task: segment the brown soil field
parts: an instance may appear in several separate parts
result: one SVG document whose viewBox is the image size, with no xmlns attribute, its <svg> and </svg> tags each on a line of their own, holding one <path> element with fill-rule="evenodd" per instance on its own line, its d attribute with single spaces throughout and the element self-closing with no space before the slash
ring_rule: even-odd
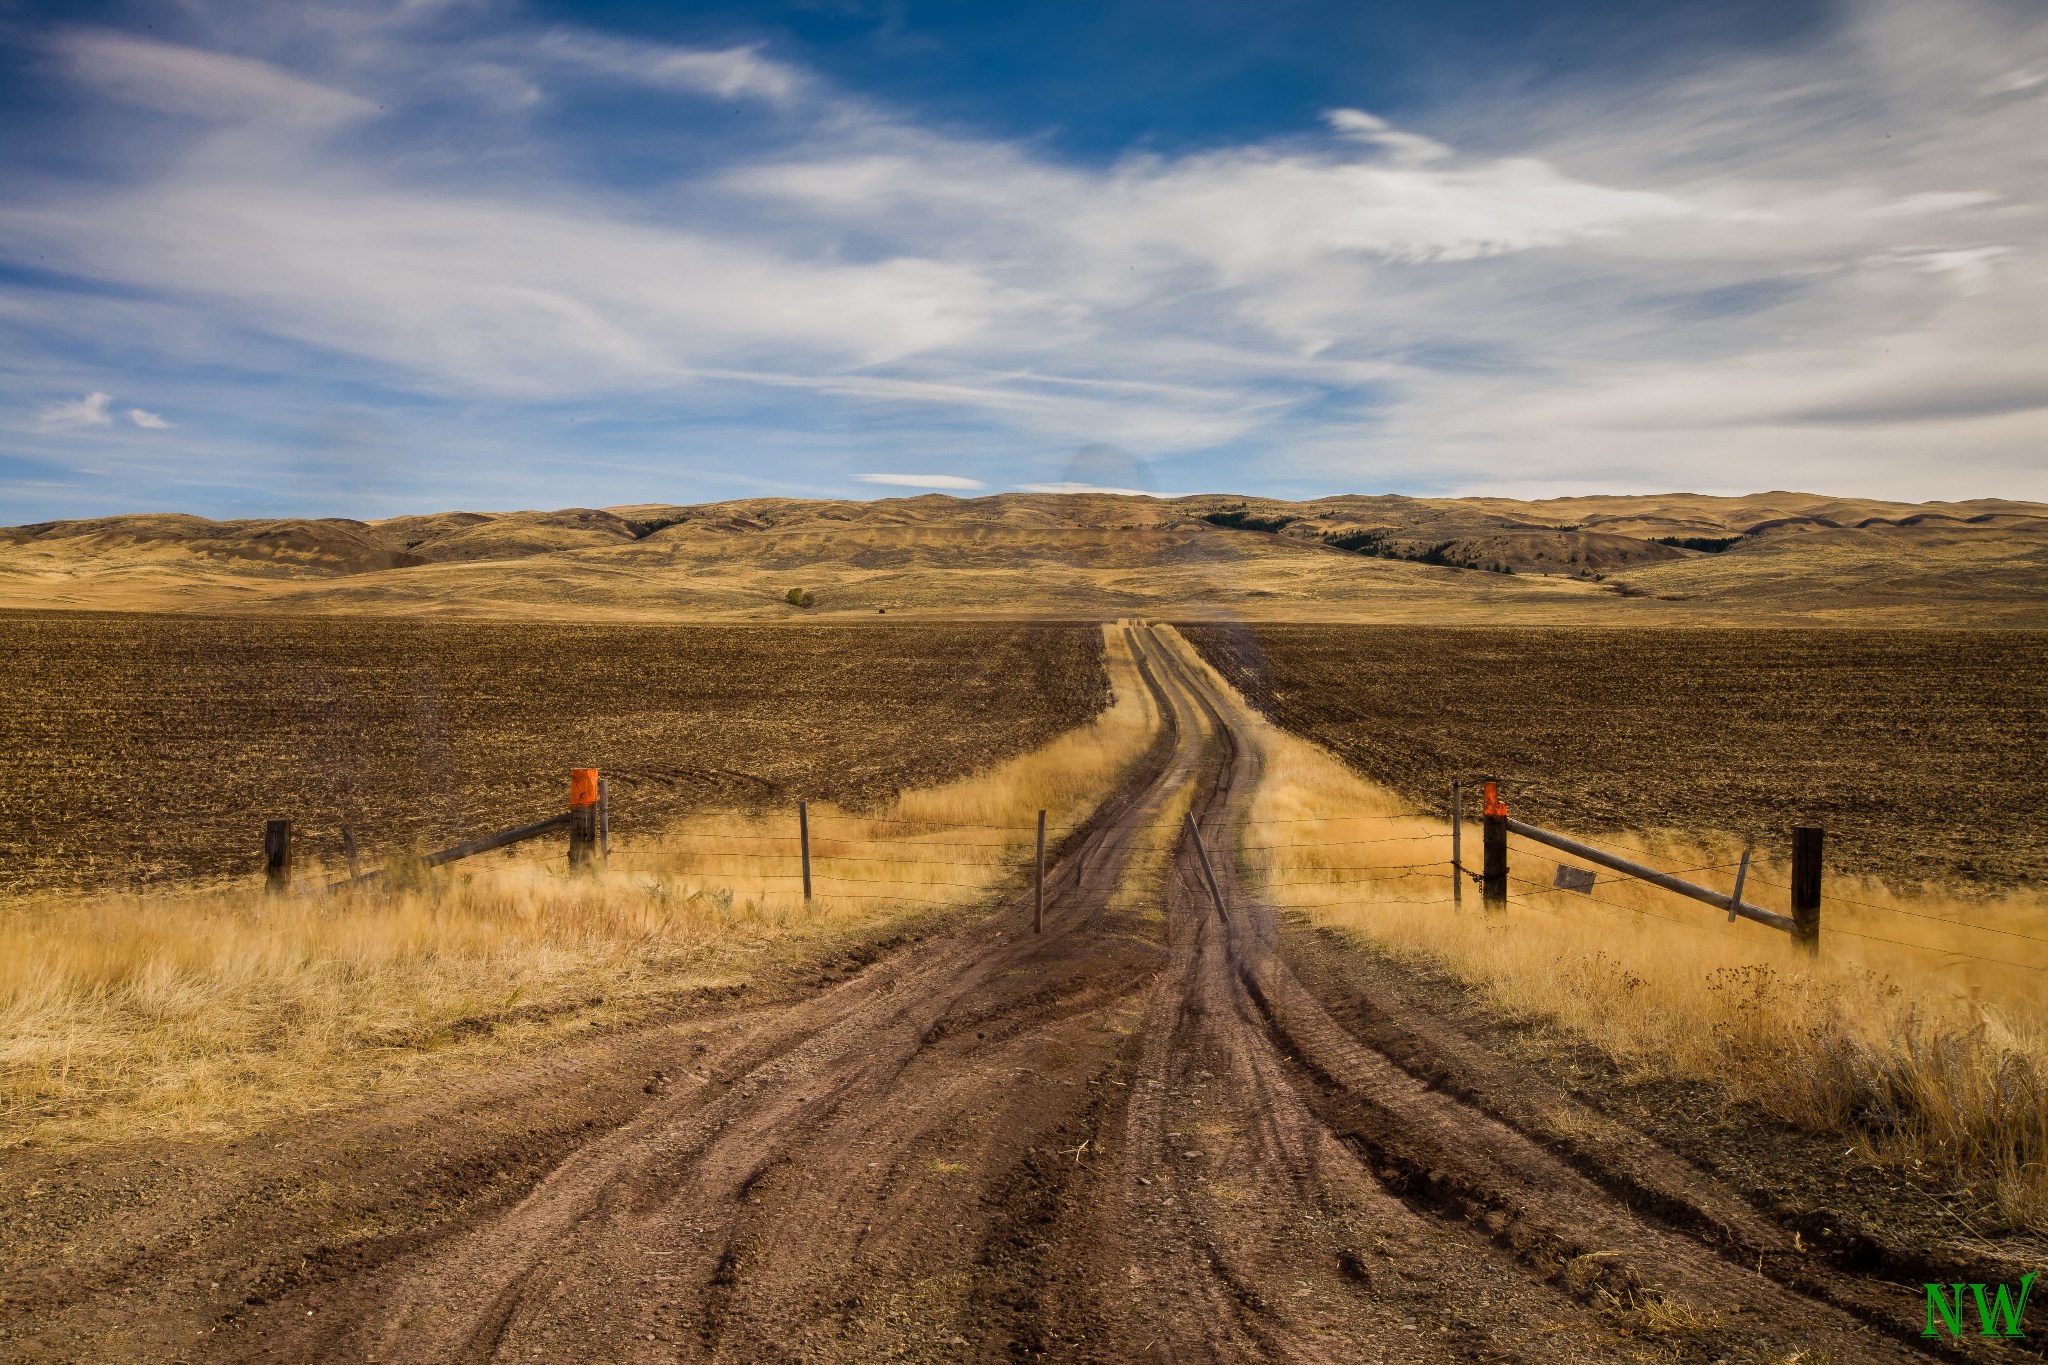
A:
<svg viewBox="0 0 2048 1365">
<path fill-rule="evenodd" d="M 336 861 L 347 823 L 370 861 L 541 818 L 563 807 L 569 766 L 597 765 L 611 781 L 613 831 L 630 837 L 703 805 L 748 808 L 805 797 L 861 805 L 910 786 L 943 781 L 1033 748 L 1099 712 L 1110 696 L 1097 626 L 1055 624 L 643 626 L 29 612 L 0 615 L 0 744 L 13 774 L 0 788 L 0 895 L 55 888 L 178 882 L 254 871 L 265 818 L 292 818 L 298 855 Z"/>
<path fill-rule="evenodd" d="M 1568 832 L 1663 829 L 1732 832 L 1781 857 L 1793 823 L 1824 826 L 1830 867 L 1904 886 L 1929 880 L 1992 890 L 2048 881 L 2048 842 L 2038 836 L 2037 780 L 2048 739 L 2048 631 L 1486 629 L 1278 625 L 1182 627 L 1183 633 L 1252 701 L 1277 722 L 1329 748 L 1370 778 L 1442 812 L 1454 777 L 1508 776 L 1508 799 L 1517 817 Z"/>
</svg>

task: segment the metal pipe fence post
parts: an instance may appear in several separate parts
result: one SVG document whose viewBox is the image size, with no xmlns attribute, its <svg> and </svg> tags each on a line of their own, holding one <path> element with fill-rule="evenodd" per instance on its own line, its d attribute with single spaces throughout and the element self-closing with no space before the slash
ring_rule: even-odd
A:
<svg viewBox="0 0 2048 1365">
<path fill-rule="evenodd" d="M 598 813 L 600 798 L 600 777 L 596 768 L 571 768 L 568 861 L 572 871 L 591 871 L 598 847 Z"/>
<path fill-rule="evenodd" d="M 1508 865 L 1507 856 L 1508 810 L 1498 797 L 1497 782 L 1489 780 L 1484 785 L 1485 804 L 1483 814 L 1482 844 L 1483 860 L 1482 885 L 1482 901 L 1488 910 L 1503 910 L 1507 902 Z"/>
<path fill-rule="evenodd" d="M 1792 935 L 1794 942 L 1808 954 L 1818 954 L 1821 922 L 1823 828 L 1811 826 L 1794 826 L 1792 831 L 1791 911 L 1795 926 Z"/>
<path fill-rule="evenodd" d="M 1462 829 L 1461 781 L 1455 778 L 1452 783 L 1451 806 L 1451 837 L 1452 901 L 1455 907 L 1462 907 L 1462 883 L 1463 873 L 1461 861 Z"/>
<path fill-rule="evenodd" d="M 812 899 L 812 877 L 810 839 L 809 835 L 807 801 L 799 800 L 799 828 L 800 850 L 803 897 L 806 902 Z"/>
<path fill-rule="evenodd" d="M 266 880 L 266 895 L 287 895 L 291 889 L 292 862 L 291 825 L 290 820 L 271 820 L 266 822 L 263 840 Z"/>
<path fill-rule="evenodd" d="M 1046 811 L 1039 810 L 1037 816 L 1034 893 L 1034 933 L 1042 933 L 1044 901 L 1044 882 Z"/>
<path fill-rule="evenodd" d="M 608 860 L 609 848 L 608 811 L 608 779 L 600 777 L 598 787 L 597 821 L 598 825 L 598 843 L 600 856 Z"/>
</svg>

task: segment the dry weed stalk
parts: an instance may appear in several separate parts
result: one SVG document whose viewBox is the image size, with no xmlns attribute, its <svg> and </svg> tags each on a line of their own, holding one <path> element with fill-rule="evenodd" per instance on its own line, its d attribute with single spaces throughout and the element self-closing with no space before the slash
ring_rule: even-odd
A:
<svg viewBox="0 0 2048 1365">
<path fill-rule="evenodd" d="M 708 816 L 639 847 L 620 848 L 594 876 L 568 877 L 556 849 L 472 860 L 422 875 L 400 875 L 391 890 L 264 899 L 255 888 L 190 894 L 26 898 L 0 914 L 0 1144 L 236 1128 L 401 1081 L 438 1052 L 504 1049 L 626 1014 L 660 996 L 742 982 L 761 967 L 883 918 L 971 905 L 1022 877 L 1038 808 L 1059 824 L 1078 820 L 1104 798 L 1148 745 L 1159 721 L 1118 633 L 1109 632 L 1106 653 L 1116 700 L 1091 723 L 980 775 L 901 795 L 885 809 L 861 815 L 813 806 L 818 896 L 806 904 L 796 880 L 794 814 Z"/>
<path fill-rule="evenodd" d="M 1182 656 L 1216 683 L 1263 763 L 1242 855 L 1270 902 L 1394 949 L 1436 959 L 1514 1012 L 1553 1022 L 1598 1045 L 1623 1066 L 1650 1074 L 1708 1080 L 1794 1124 L 1855 1137 L 1873 1157 L 1979 1183 L 2011 1226 L 2048 1232 L 2048 1018 L 2041 988 L 2048 955 L 2033 939 L 2004 937 L 2010 967 L 1941 954 L 1941 926 L 1961 921 L 2037 933 L 2048 913 L 2039 898 L 1967 901 L 1898 895 L 1873 882 L 1831 888 L 1820 960 L 1802 958 L 1782 935 L 1625 878 L 1602 876 L 1590 897 L 1548 887 L 1558 855 L 1514 839 L 1509 911 L 1487 915 L 1470 885 L 1460 911 L 1450 905 L 1449 832 L 1444 821 L 1407 815 L 1401 798 L 1366 781 L 1324 750 L 1271 724 L 1239 699 L 1191 647 Z M 1739 845 L 1653 833 L 1606 841 L 1622 852 L 1728 891 Z M 1756 864 L 1744 898 L 1785 913 L 1786 868 Z M 1479 860 L 1476 824 L 1464 843 L 1469 867 Z"/>
</svg>

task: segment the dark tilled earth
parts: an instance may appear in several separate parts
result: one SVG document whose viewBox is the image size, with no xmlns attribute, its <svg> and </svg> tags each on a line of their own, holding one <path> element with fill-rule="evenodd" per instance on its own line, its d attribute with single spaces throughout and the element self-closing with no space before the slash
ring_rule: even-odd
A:
<svg viewBox="0 0 2048 1365">
<path fill-rule="evenodd" d="M 1830 867 L 1907 886 L 1925 881 L 1993 890 L 2048 883 L 2048 841 L 2038 837 L 2035 790 L 2048 742 L 2048 632 L 2023 630 L 1436 628 L 1405 625 L 1185 625 L 1179 629 L 1251 702 L 1283 725 L 1329 748 L 1375 781 L 1444 812 L 1453 778 L 1508 777 L 1508 800 L 1519 818 L 1569 831 L 1726 831 L 1755 840 L 1765 856 L 1784 858 L 1792 824 L 1824 826 Z"/>
<path fill-rule="evenodd" d="M 613 785 L 614 831 L 628 837 L 705 806 L 793 806 L 797 798 L 862 803 L 957 776 L 1036 747 L 1094 715 L 1109 699 L 1096 624 L 610 625 L 380 619 L 214 617 L 112 613 L 0 612 L 0 751 L 10 763 L 0 790 L 0 897 L 39 889 L 148 886 L 255 872 L 266 819 L 291 819 L 297 853 L 337 863 L 346 824 L 371 862 L 539 819 L 564 807 L 569 767 L 597 766 Z"/>
</svg>

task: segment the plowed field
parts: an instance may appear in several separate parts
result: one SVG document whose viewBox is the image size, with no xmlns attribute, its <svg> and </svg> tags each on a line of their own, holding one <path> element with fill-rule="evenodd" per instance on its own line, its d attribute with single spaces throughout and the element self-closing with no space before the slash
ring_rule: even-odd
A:
<svg viewBox="0 0 2048 1365">
<path fill-rule="evenodd" d="M 1782 852 L 1790 824 L 1816 823 L 1828 830 L 1828 862 L 1842 870 L 1904 883 L 1929 881 L 1999 888 L 2048 880 L 2048 842 L 2038 836 L 2038 776 L 2048 744 L 2048 631 L 1441 629 L 1386 626 L 1183 627 L 1184 634 L 1272 719 L 1336 752 L 1370 778 L 1443 810 L 1453 776 L 1507 775 L 1517 816 L 1565 830 L 1727 830 Z"/>
<path fill-rule="evenodd" d="M 150 884 L 246 872 L 258 865 L 262 821 L 290 817 L 301 853 L 334 859 L 346 823 L 371 858 L 537 819 L 562 807 L 570 765 L 598 765 L 613 783 L 613 828 L 627 834 L 707 803 L 751 805 L 806 797 L 856 803 L 962 774 L 1032 748 L 1095 714 L 1109 699 L 1097 626 L 1050 625 L 639 626 L 220 618 L 93 613 L 0 613 L 0 747 L 12 770 L 0 789 L 0 895 L 48 887 Z"/>
</svg>

